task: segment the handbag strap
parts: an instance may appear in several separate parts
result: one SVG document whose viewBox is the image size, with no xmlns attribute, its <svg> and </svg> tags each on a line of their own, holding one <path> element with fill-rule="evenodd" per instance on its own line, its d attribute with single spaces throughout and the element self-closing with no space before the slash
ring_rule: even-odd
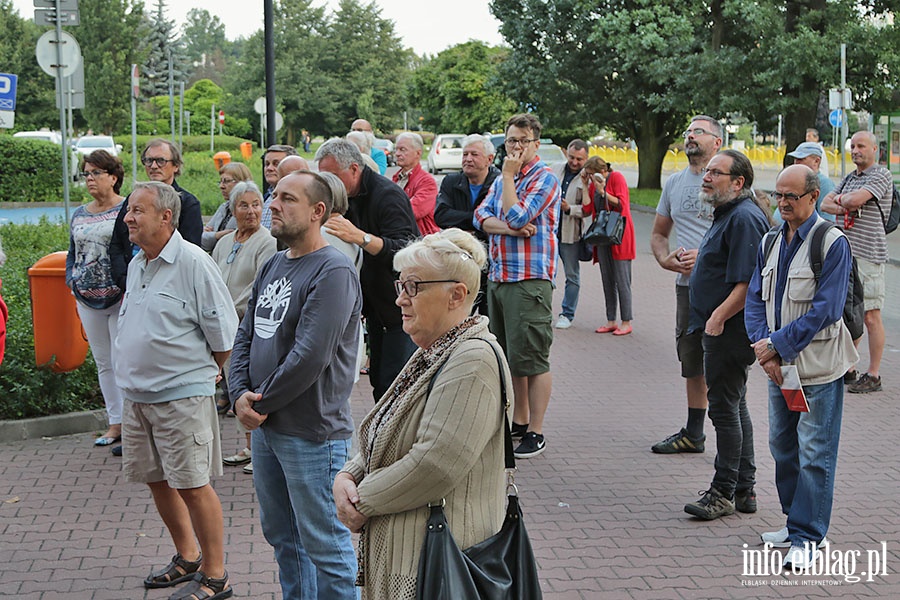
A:
<svg viewBox="0 0 900 600">
<path fill-rule="evenodd" d="M 505 469 L 511 470 L 516 468 L 511 432 L 509 422 L 507 417 L 508 397 L 501 356 L 495 345 L 488 340 L 483 338 L 475 338 L 483 341 L 490 347 L 494 354 L 497 361 L 500 384 L 502 417 L 504 425 L 505 465 Z M 436 380 L 446 364 L 446 360 L 434 374 L 431 379 L 427 388 L 426 397 L 430 396 Z"/>
</svg>

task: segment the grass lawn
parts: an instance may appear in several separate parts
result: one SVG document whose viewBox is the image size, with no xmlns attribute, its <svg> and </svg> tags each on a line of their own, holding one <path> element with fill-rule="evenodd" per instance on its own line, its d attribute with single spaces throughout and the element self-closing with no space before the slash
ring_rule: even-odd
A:
<svg viewBox="0 0 900 600">
<path fill-rule="evenodd" d="M 629 188 L 630 200 L 633 205 L 639 205 L 656 208 L 661 194 L 661 189 L 649 189 Z"/>
</svg>

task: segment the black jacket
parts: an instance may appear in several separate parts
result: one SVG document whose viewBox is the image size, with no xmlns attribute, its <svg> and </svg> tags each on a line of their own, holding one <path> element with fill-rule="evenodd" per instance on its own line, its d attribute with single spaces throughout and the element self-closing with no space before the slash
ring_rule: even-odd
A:
<svg viewBox="0 0 900 600">
<path fill-rule="evenodd" d="M 363 296 L 363 312 L 370 326 L 382 327 L 390 329 L 400 327 L 402 323 L 400 308 L 395 305 L 396 295 L 393 285 L 395 277 L 392 264 L 394 255 L 411 241 L 420 235 L 409 199 L 399 185 L 364 166 L 359 191 L 349 199 L 349 207 L 346 216 L 355 226 L 365 232 L 382 239 L 385 245 L 376 256 L 364 251 L 360 280 Z"/>
<path fill-rule="evenodd" d="M 474 210 L 483 201 L 496 177 L 500 175 L 500 171 L 494 167 L 490 166 L 482 188 L 473 206 L 471 199 L 469 182 L 463 173 L 454 173 L 445 177 L 442 182 L 436 201 L 435 212 L 435 220 L 438 226 L 444 229 L 454 227 L 470 232 L 483 241 L 487 241 L 487 235 L 474 227 L 473 220 Z"/>
<path fill-rule="evenodd" d="M 133 245 L 129 239 L 128 229 L 124 219 L 127 212 L 129 195 L 123 203 L 115 223 L 110 243 L 109 254 L 111 265 L 111 274 L 117 286 L 124 292 L 126 288 L 127 274 L 127 266 L 135 253 Z M 200 204 L 196 196 L 178 186 L 177 181 L 173 181 L 172 187 L 181 195 L 181 208 L 178 229 L 184 239 L 200 247 L 203 230 L 202 212 Z"/>
</svg>

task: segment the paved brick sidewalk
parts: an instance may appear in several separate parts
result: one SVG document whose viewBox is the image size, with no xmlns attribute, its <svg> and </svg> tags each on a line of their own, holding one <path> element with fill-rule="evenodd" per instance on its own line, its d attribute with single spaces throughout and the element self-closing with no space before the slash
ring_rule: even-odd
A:
<svg viewBox="0 0 900 600">
<path fill-rule="evenodd" d="M 525 514 L 548 599 L 819 597 L 900 597 L 900 496 L 900 463 L 895 442 L 900 423 L 897 406 L 899 310 L 892 301 L 900 291 L 900 269 L 888 266 L 889 306 L 885 316 L 889 335 L 884 370 L 886 391 L 863 396 L 847 395 L 833 519 L 829 537 L 846 558 L 850 550 L 862 551 L 855 572 L 868 571 L 865 554 L 887 545 L 886 574 L 851 584 L 842 577 L 742 576 L 744 543 L 757 550 L 757 533 L 783 525 L 773 482 L 773 465 L 767 449 L 767 424 L 763 374 L 758 368 L 751 373 L 749 395 L 755 427 L 760 511 L 754 515 L 737 515 L 709 523 L 691 520 L 681 508 L 711 481 L 713 454 L 656 456 L 648 446 L 681 427 L 685 414 L 684 389 L 674 357 L 674 278 L 659 269 L 647 250 L 651 215 L 637 213 L 639 255 L 634 265 L 635 334 L 620 339 L 592 333 L 603 319 L 602 296 L 597 268 L 584 265 L 581 303 L 573 328 L 556 334 L 553 352 L 554 393 L 546 424 L 547 452 L 533 460 L 520 462 L 519 482 Z M 173 551 L 145 487 L 122 482 L 118 458 L 91 446 L 92 434 L 0 444 L 0 596 L 27 599 L 167 598 L 170 591 L 145 591 L 140 583 L 151 568 L 165 563 Z M 238 598 L 280 598 L 273 552 L 261 535 L 251 477 L 227 466 L 225 475 L 214 482 L 225 508 L 227 564 Z M 369 387 L 361 382 L 353 397 L 357 421 L 371 405 Z M 223 450 L 228 453 L 240 447 L 232 419 L 223 419 Z M 715 448 L 711 425 L 707 424 L 708 447 Z"/>
</svg>

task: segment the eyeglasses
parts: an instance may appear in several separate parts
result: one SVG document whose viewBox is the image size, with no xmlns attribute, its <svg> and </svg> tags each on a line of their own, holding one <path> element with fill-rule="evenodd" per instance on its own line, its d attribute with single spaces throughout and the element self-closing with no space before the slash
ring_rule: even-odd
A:
<svg viewBox="0 0 900 600">
<path fill-rule="evenodd" d="M 520 139 L 507 138 L 505 141 L 505 145 L 508 147 L 526 146 L 528 144 L 534 142 L 539 141 L 539 138 L 529 139 Z"/>
<path fill-rule="evenodd" d="M 238 252 L 242 246 L 242 242 L 235 242 L 231 251 L 226 260 L 226 264 L 232 264 L 234 261 Z"/>
<path fill-rule="evenodd" d="M 233 179 L 231 179 L 222 178 L 219 182 L 220 185 L 226 185 L 233 184 L 237 183 L 237 181 Z"/>
<path fill-rule="evenodd" d="M 792 193 L 785 193 L 773 192 L 773 198 L 778 202 L 785 200 L 789 202 L 796 202 L 808 195 L 812 192 L 807 192 L 801 195 L 799 195 Z"/>
<path fill-rule="evenodd" d="M 720 171 L 716 169 L 711 169 L 705 168 L 700 171 L 704 176 L 707 174 L 714 178 L 725 175 L 732 176 L 734 175 L 730 172 L 726 172 Z"/>
<path fill-rule="evenodd" d="M 174 160 L 160 157 L 142 157 L 141 161 L 143 165 L 148 167 L 154 164 L 157 166 L 162 167 L 169 163 L 174 163 Z"/>
<path fill-rule="evenodd" d="M 408 279 L 404 281 L 396 280 L 394 282 L 395 290 L 399 298 L 402 292 L 405 292 L 407 296 L 411 298 L 416 296 L 418 293 L 420 285 L 434 283 L 462 283 L 456 280 L 433 280 L 421 281 Z"/>
<path fill-rule="evenodd" d="M 684 132 L 683 135 L 684 138 L 688 138 L 691 134 L 697 137 L 704 135 L 716 135 L 709 131 L 702 128 L 695 128 L 693 129 L 689 129 Z"/>
<path fill-rule="evenodd" d="M 89 171 L 82 171 L 80 174 L 83 179 L 87 179 L 89 177 L 96 178 L 101 175 L 109 173 L 107 172 L 109 171 L 96 169 Z"/>
</svg>

